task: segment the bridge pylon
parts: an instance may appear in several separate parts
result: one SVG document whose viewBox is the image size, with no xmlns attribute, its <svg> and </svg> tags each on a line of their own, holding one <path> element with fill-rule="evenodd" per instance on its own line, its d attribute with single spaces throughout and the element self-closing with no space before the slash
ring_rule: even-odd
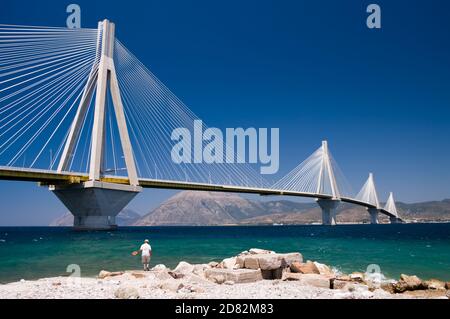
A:
<svg viewBox="0 0 450 319">
<path fill-rule="evenodd" d="M 378 218 L 380 211 L 380 204 L 377 193 L 374 178 L 373 173 L 369 173 L 369 176 L 367 180 L 356 197 L 356 199 L 369 204 L 366 208 L 370 216 L 370 224 L 378 224 L 379 222 Z"/>
<path fill-rule="evenodd" d="M 395 224 L 395 223 L 399 223 L 402 221 L 401 220 L 398 214 L 397 208 L 395 203 L 394 196 L 392 192 L 390 192 L 388 199 L 385 205 L 384 210 L 385 210 L 393 215 L 388 217 L 390 218 L 390 223 Z"/>
<path fill-rule="evenodd" d="M 318 204 L 322 210 L 322 225 L 336 225 L 336 209 L 340 202 L 340 193 L 337 184 L 331 161 L 331 158 L 329 153 L 327 141 L 322 141 L 322 156 L 320 169 L 319 173 L 316 194 L 326 194 L 331 192 L 332 198 L 330 199 L 317 199 Z"/>
<path fill-rule="evenodd" d="M 63 185 L 54 185 L 50 188 L 74 216 L 74 228 L 81 230 L 90 230 L 94 229 L 105 230 L 116 229 L 115 216 L 142 190 L 139 185 L 135 161 L 133 156 L 132 147 L 129 136 L 119 87 L 113 57 L 115 37 L 115 25 L 107 20 L 99 22 L 97 52 L 99 58 L 94 64 L 88 79 L 79 105 L 62 153 L 58 167 L 59 172 L 68 171 L 87 111 L 95 92 L 95 104 L 90 155 L 89 180 L 82 183 Z M 120 142 L 123 152 L 129 181 L 129 185 L 109 183 L 102 180 L 104 174 L 105 130 L 105 117 L 108 86 L 114 107 L 114 112 L 120 138 Z"/>
</svg>

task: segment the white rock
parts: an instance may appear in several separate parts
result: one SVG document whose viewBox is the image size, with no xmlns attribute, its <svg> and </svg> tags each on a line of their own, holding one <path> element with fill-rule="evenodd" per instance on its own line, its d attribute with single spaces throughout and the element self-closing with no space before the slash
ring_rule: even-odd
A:
<svg viewBox="0 0 450 319">
<path fill-rule="evenodd" d="M 210 284 L 212 283 L 203 276 L 199 276 L 194 274 L 190 274 L 183 278 L 183 282 L 185 282 L 191 284 L 204 286 L 207 285 L 212 285 Z"/>
<path fill-rule="evenodd" d="M 284 262 L 283 258 L 279 257 L 281 256 L 277 254 L 262 254 L 258 255 L 254 255 L 258 260 L 259 268 L 262 270 L 273 270 L 281 268 Z M 247 258 L 251 258 L 253 257 L 249 257 Z"/>
<path fill-rule="evenodd" d="M 155 266 L 152 269 L 152 271 L 161 271 L 168 270 L 168 268 L 163 264 L 159 264 Z"/>
<path fill-rule="evenodd" d="M 186 275 L 192 273 L 194 270 L 194 266 L 184 261 L 181 261 L 174 270 L 174 272 L 179 274 Z"/>
<path fill-rule="evenodd" d="M 166 271 L 155 271 L 151 274 L 153 274 L 154 278 L 161 281 L 173 279 L 173 277 Z"/>
<path fill-rule="evenodd" d="M 222 261 L 223 268 L 228 269 L 234 269 L 236 264 L 236 257 L 230 257 L 232 258 L 227 258 Z"/>
<path fill-rule="evenodd" d="M 323 275 L 317 274 L 311 274 L 289 273 L 283 273 L 283 277 L 282 280 L 285 281 L 297 281 L 302 285 L 307 286 L 311 286 L 315 287 L 320 288 L 330 289 L 330 279 Z"/>
<path fill-rule="evenodd" d="M 208 269 L 205 273 L 206 278 L 214 282 L 219 283 L 223 283 L 226 281 L 232 281 L 236 283 L 247 283 L 254 282 L 262 280 L 262 275 L 260 270 L 242 269 L 235 270 L 225 269 Z"/>
<path fill-rule="evenodd" d="M 204 273 L 206 269 L 210 269 L 209 265 L 207 264 L 198 264 L 194 265 L 194 268 L 192 272 L 194 274 L 201 277 L 204 277 Z"/>
<path fill-rule="evenodd" d="M 181 282 L 174 279 L 170 279 L 172 280 L 166 280 L 162 282 L 159 286 L 162 289 L 173 292 L 176 292 L 185 286 Z"/>
<path fill-rule="evenodd" d="M 135 287 L 129 286 L 122 286 L 117 289 L 114 294 L 116 298 L 121 299 L 139 299 L 140 296 L 138 291 Z"/>
</svg>

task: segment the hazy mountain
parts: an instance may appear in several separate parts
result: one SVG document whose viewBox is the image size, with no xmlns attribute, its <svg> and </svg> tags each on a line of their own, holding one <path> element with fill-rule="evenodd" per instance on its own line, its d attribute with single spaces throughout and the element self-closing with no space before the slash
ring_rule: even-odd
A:
<svg viewBox="0 0 450 319">
<path fill-rule="evenodd" d="M 163 203 L 157 208 L 137 221 L 133 225 L 139 226 L 152 225 L 210 225 L 235 224 L 240 220 L 257 216 L 265 211 L 261 203 L 247 200 L 235 194 L 206 192 L 201 192 L 185 191 L 177 194 Z"/>
<path fill-rule="evenodd" d="M 432 201 L 419 203 L 407 204 L 401 202 L 397 203 L 397 207 L 400 212 L 401 216 L 404 216 L 410 220 L 415 221 L 450 221 L 450 199 L 446 199 L 441 201 Z"/>
<path fill-rule="evenodd" d="M 281 223 L 286 224 L 308 224 L 321 222 L 321 212 L 316 203 L 300 203 L 286 200 L 264 201 L 249 200 L 235 194 L 203 192 L 184 191 L 170 198 L 155 209 L 135 222 L 132 226 L 169 225 L 248 225 Z M 398 203 L 399 214 L 405 219 L 413 221 L 450 221 L 450 200 L 412 204 Z M 369 223 L 369 215 L 364 208 L 349 204 L 341 204 L 338 209 L 337 223 Z M 388 218 L 380 214 L 380 222 L 388 222 Z"/>
<path fill-rule="evenodd" d="M 141 216 L 141 215 L 134 211 L 130 209 L 125 209 L 121 212 L 120 212 L 116 218 L 116 221 L 119 226 L 128 226 L 132 224 L 142 217 Z M 70 212 L 65 213 L 65 214 L 51 222 L 49 226 L 73 226 L 74 217 L 73 216 Z"/>
<path fill-rule="evenodd" d="M 246 199 L 236 194 L 207 192 L 183 191 L 165 201 L 160 206 L 143 216 L 132 210 L 126 209 L 118 215 L 117 220 L 119 226 L 190 225 L 198 226 L 205 225 L 244 225 L 273 224 L 302 224 L 321 223 L 321 211 L 315 202 L 302 203 L 286 200 L 279 200 L 267 201 Z M 409 221 L 450 221 L 450 199 L 445 200 L 410 204 L 398 202 L 397 207 L 402 218 Z M 341 204 L 338 208 L 338 214 L 337 219 L 338 223 L 369 223 L 369 215 L 363 207 L 347 204 Z M 73 217 L 69 212 L 51 223 L 50 226 L 73 226 Z M 388 217 L 380 215 L 380 222 L 388 222 Z"/>
</svg>

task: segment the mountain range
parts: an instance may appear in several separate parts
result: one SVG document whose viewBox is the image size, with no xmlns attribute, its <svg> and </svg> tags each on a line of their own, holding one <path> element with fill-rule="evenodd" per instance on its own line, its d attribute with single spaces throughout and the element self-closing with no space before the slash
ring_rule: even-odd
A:
<svg viewBox="0 0 450 319">
<path fill-rule="evenodd" d="M 138 213 L 130 209 L 124 209 L 117 217 L 118 226 L 169 226 L 182 225 L 186 226 L 229 225 L 299 224 L 321 223 L 321 211 L 315 202 L 304 203 L 285 200 L 249 200 L 236 194 L 207 192 L 183 191 L 168 199 L 155 209 L 142 216 Z M 404 219 L 411 222 L 439 222 L 450 221 L 450 198 L 442 201 L 434 201 L 410 204 L 398 202 L 397 207 L 400 215 Z M 364 208 L 348 204 L 341 204 L 337 211 L 337 223 L 369 223 L 369 215 Z M 69 212 L 51 223 L 50 226 L 69 226 L 73 224 L 73 217 Z M 387 223 L 388 219 L 384 215 L 380 215 L 380 223 Z"/>
</svg>

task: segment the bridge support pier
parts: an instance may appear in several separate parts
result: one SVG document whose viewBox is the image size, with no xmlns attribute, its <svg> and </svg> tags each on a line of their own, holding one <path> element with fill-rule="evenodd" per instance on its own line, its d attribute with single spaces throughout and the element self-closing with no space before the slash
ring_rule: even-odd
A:
<svg viewBox="0 0 450 319">
<path fill-rule="evenodd" d="M 51 186 L 50 188 L 69 210 L 74 216 L 74 230 L 113 230 L 117 228 L 115 218 L 126 205 L 141 191 L 141 187 L 136 186 L 107 183 L 96 181 L 90 181 L 80 184 L 76 184 L 65 186 Z"/>
<path fill-rule="evenodd" d="M 325 225 L 336 225 L 336 209 L 340 202 L 339 200 L 327 199 L 317 199 L 317 204 L 321 207 L 322 211 L 322 224 Z"/>
<path fill-rule="evenodd" d="M 401 222 L 399 219 L 399 218 L 391 216 L 389 217 L 390 219 L 390 223 L 392 224 L 396 224 Z"/>
<path fill-rule="evenodd" d="M 368 213 L 369 211 L 370 217 L 370 223 L 373 224 L 378 224 L 379 222 L 378 218 L 379 212 L 380 211 L 376 208 L 367 208 Z"/>
</svg>

